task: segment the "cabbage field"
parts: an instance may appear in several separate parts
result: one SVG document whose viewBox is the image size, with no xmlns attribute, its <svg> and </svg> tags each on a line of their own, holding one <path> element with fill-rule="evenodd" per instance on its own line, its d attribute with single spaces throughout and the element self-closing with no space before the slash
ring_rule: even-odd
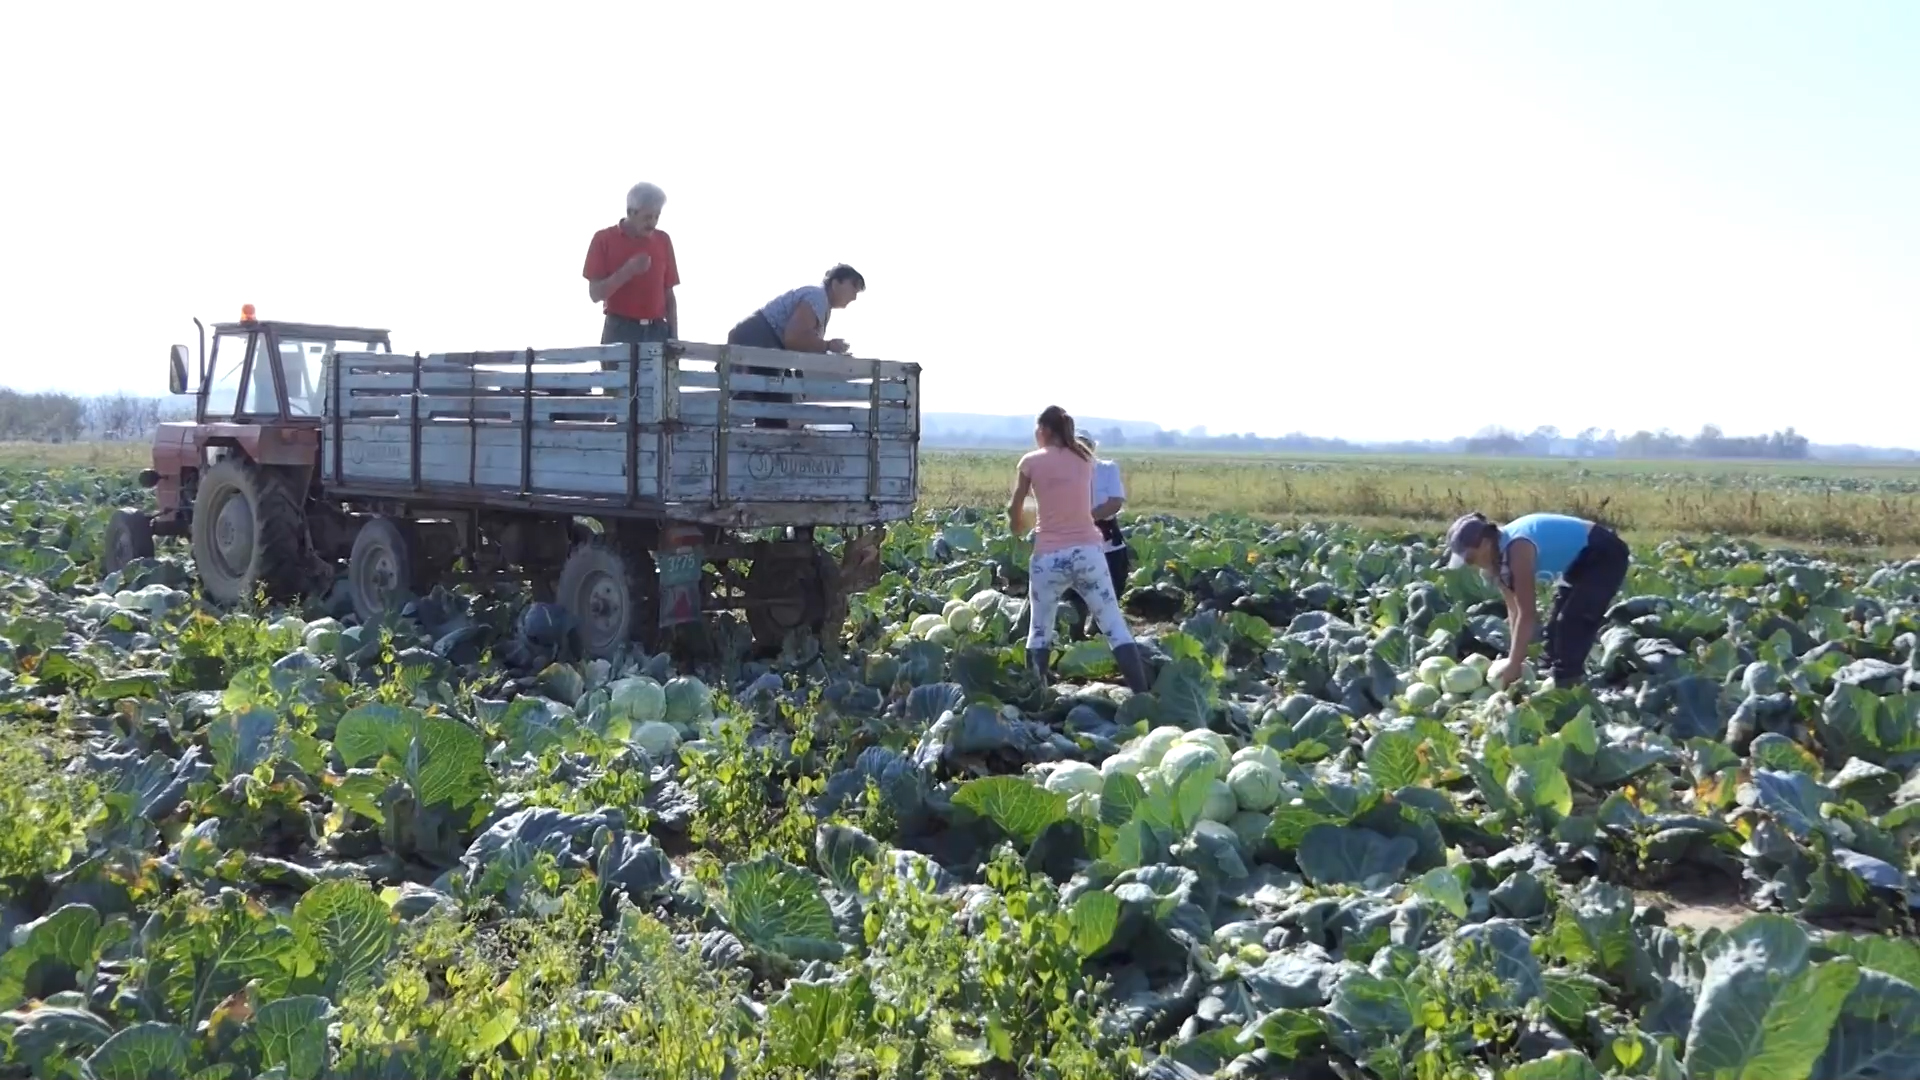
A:
<svg viewBox="0 0 1920 1080">
<path fill-rule="evenodd" d="M 434 592 L 377 625 L 355 625 L 346 604 L 220 613 L 199 603 L 183 549 L 101 576 L 97 564 L 106 514 L 146 494 L 117 473 L 0 470 L 0 1078 L 275 1078 L 904 1077 L 1851 1080 L 1920 1076 L 1920 669 L 1920 563 L 1851 566 L 1723 540 L 1642 549 L 1581 686 L 1488 689 L 1488 668 L 1507 646 L 1503 604 L 1471 570 L 1442 570 L 1435 537 L 1219 518 L 1137 521 L 1127 609 L 1150 660 L 1153 692 L 1130 696 L 1101 640 L 1063 639 L 1050 686 L 1024 666 L 1023 548 L 986 514 L 939 510 L 891 530 L 881 583 L 853 600 L 844 642 L 791 639 L 777 657 L 750 655 L 746 630 L 722 615 L 678 653 L 579 662 L 552 611 L 512 587 Z"/>
</svg>

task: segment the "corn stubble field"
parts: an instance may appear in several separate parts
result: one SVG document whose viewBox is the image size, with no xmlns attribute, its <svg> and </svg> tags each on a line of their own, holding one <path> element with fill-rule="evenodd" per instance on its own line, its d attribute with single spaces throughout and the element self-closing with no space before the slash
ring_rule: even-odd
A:
<svg viewBox="0 0 1920 1080">
<path fill-rule="evenodd" d="M 1152 672 L 1148 693 L 1125 690 L 1104 640 L 1056 640 L 1051 685 L 1025 664 L 1026 546 L 1002 520 L 1014 454 L 927 452 L 921 512 L 887 530 L 879 583 L 853 598 L 840 641 L 793 634 L 777 655 L 750 655 L 729 613 L 708 616 L 708 649 L 583 659 L 520 584 L 456 585 L 362 625 L 335 599 L 213 609 L 198 592 L 183 544 L 103 574 L 104 525 L 115 507 L 145 505 L 143 445 L 0 447 L 0 1080 L 926 1080 L 1883 1080 L 1920 1075 L 1920 573 L 1913 470 L 1792 467 L 1126 456 L 1136 560 L 1123 600 Z M 1535 508 L 1591 513 L 1628 531 L 1636 561 L 1580 686 L 1489 685 L 1508 630 L 1500 598 L 1474 570 L 1441 568 L 1442 523 L 1471 506 L 1503 519 Z"/>
</svg>

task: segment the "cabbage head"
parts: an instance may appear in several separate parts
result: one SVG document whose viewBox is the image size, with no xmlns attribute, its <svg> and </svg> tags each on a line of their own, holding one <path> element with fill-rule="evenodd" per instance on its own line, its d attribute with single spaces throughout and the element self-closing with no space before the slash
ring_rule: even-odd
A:
<svg viewBox="0 0 1920 1080">
<path fill-rule="evenodd" d="M 1742 675 L 1742 688 L 1747 695 L 1766 695 L 1777 691 L 1784 680 L 1782 672 L 1772 664 L 1762 661 L 1749 665 Z"/>
<path fill-rule="evenodd" d="M 680 726 L 692 727 L 713 720 L 714 714 L 711 691 L 699 679 L 691 676 L 682 676 L 669 680 L 664 689 L 666 722 Z"/>
<path fill-rule="evenodd" d="M 1496 685 L 1497 680 L 1502 677 L 1512 665 L 1510 658 L 1503 657 L 1492 662 L 1488 667 L 1486 684 L 1478 689 L 1491 692 L 1491 688 Z M 1520 667 L 1519 681 L 1524 684 L 1532 681 L 1531 665 L 1523 660 Z"/>
<path fill-rule="evenodd" d="M 1084 762 L 1066 762 L 1054 769 L 1047 777 L 1043 786 L 1049 791 L 1071 794 L 1099 793 L 1103 786 L 1103 777 L 1100 770 Z"/>
<path fill-rule="evenodd" d="M 1442 687 L 1447 693 L 1464 695 L 1470 694 L 1481 686 L 1483 681 L 1483 673 L 1476 665 L 1462 664 L 1447 670 L 1442 679 Z"/>
<path fill-rule="evenodd" d="M 1450 657 L 1436 655 L 1428 657 L 1419 665 L 1418 676 L 1422 682 L 1437 689 L 1442 687 L 1445 673 L 1456 665 Z"/>
<path fill-rule="evenodd" d="M 672 724 L 656 720 L 639 723 L 633 730 L 631 741 L 640 749 L 656 760 L 667 758 L 680 743 L 680 733 Z"/>
<path fill-rule="evenodd" d="M 608 687 L 610 695 L 609 709 L 612 718 L 625 719 L 636 724 L 664 720 L 667 708 L 667 694 L 658 682 L 648 676 L 634 676 L 616 681 Z"/>
<path fill-rule="evenodd" d="M 1171 785 L 1185 783 L 1188 776 L 1202 771 L 1210 780 L 1219 778 L 1225 758 L 1216 753 L 1212 748 L 1200 743 L 1176 743 L 1166 754 L 1158 767 Z"/>
<path fill-rule="evenodd" d="M 1225 738 L 1218 733 L 1206 728 L 1197 728 L 1183 732 L 1176 741 L 1182 743 L 1204 745 L 1214 750 L 1215 754 L 1224 762 L 1231 758 L 1232 751 Z"/>
<path fill-rule="evenodd" d="M 1181 736 L 1183 729 L 1169 725 L 1163 725 L 1150 730 L 1129 746 L 1128 749 L 1137 749 L 1145 764 L 1158 766 L 1165 754 Z"/>
<path fill-rule="evenodd" d="M 1269 810 L 1278 802 L 1281 792 L 1282 777 L 1278 770 L 1259 760 L 1245 760 L 1233 766 L 1228 775 L 1227 783 L 1236 801 L 1236 810 L 1263 812 Z"/>
<path fill-rule="evenodd" d="M 338 650 L 341 634 L 344 628 L 337 620 L 330 618 L 321 618 L 305 625 L 304 644 L 307 649 L 319 655 L 330 656 Z"/>
<path fill-rule="evenodd" d="M 1263 763 L 1278 771 L 1283 771 L 1284 760 L 1280 754 L 1269 745 L 1262 743 L 1254 743 L 1235 751 L 1230 760 L 1233 766 L 1249 760 Z"/>
</svg>

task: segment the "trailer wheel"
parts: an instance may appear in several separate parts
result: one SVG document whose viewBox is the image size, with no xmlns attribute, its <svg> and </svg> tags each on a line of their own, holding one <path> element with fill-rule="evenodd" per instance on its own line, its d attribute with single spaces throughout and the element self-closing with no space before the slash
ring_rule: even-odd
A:
<svg viewBox="0 0 1920 1080">
<path fill-rule="evenodd" d="M 618 551 L 600 540 L 575 546 L 562 566 L 555 588 L 555 600 L 572 617 L 583 653 L 588 657 L 602 658 L 612 655 L 629 640 L 636 606 L 630 565 Z"/>
<path fill-rule="evenodd" d="M 210 467 L 200 480 L 194 506 L 191 544 L 198 575 L 206 596 L 218 604 L 234 604 L 251 597 L 256 588 L 264 588 L 270 597 L 291 597 L 299 593 L 308 568 L 303 556 L 303 494 L 272 470 L 240 457 L 227 457 Z"/>
<path fill-rule="evenodd" d="M 155 553 L 151 519 L 145 515 L 129 509 L 120 509 L 113 512 L 107 523 L 102 561 L 103 572 L 109 574 L 119 571 L 135 559 L 153 557 Z"/>
<path fill-rule="evenodd" d="M 809 555 L 754 559 L 744 584 L 744 595 L 747 619 L 756 649 L 769 651 L 779 649 L 790 631 L 804 627 L 820 633 L 827 611 L 828 574 L 824 565 L 825 553 L 815 548 Z"/>
<path fill-rule="evenodd" d="M 390 517 L 378 516 L 365 522 L 357 532 L 348 562 L 348 586 L 355 611 L 363 624 L 375 623 L 394 601 L 412 594 L 416 584 L 417 548 L 410 529 Z"/>
</svg>

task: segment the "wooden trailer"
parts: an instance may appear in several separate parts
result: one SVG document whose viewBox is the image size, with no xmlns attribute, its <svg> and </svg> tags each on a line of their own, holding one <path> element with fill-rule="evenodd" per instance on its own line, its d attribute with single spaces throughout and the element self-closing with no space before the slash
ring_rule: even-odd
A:
<svg viewBox="0 0 1920 1080">
<path fill-rule="evenodd" d="M 759 644 L 773 645 L 798 626 L 837 635 L 847 596 L 877 579 L 879 527 L 911 514 L 918 490 L 919 372 L 917 364 L 670 341 L 564 349 L 398 356 L 387 352 L 335 352 L 323 363 L 319 485 L 353 537 L 347 566 L 357 608 L 372 617 L 398 592 L 413 592 L 453 572 L 524 577 L 574 615 L 586 651 L 604 655 L 632 636 L 643 639 L 714 604 L 744 609 Z M 816 529 L 846 540 L 840 559 L 832 559 L 816 541 Z"/>
</svg>

